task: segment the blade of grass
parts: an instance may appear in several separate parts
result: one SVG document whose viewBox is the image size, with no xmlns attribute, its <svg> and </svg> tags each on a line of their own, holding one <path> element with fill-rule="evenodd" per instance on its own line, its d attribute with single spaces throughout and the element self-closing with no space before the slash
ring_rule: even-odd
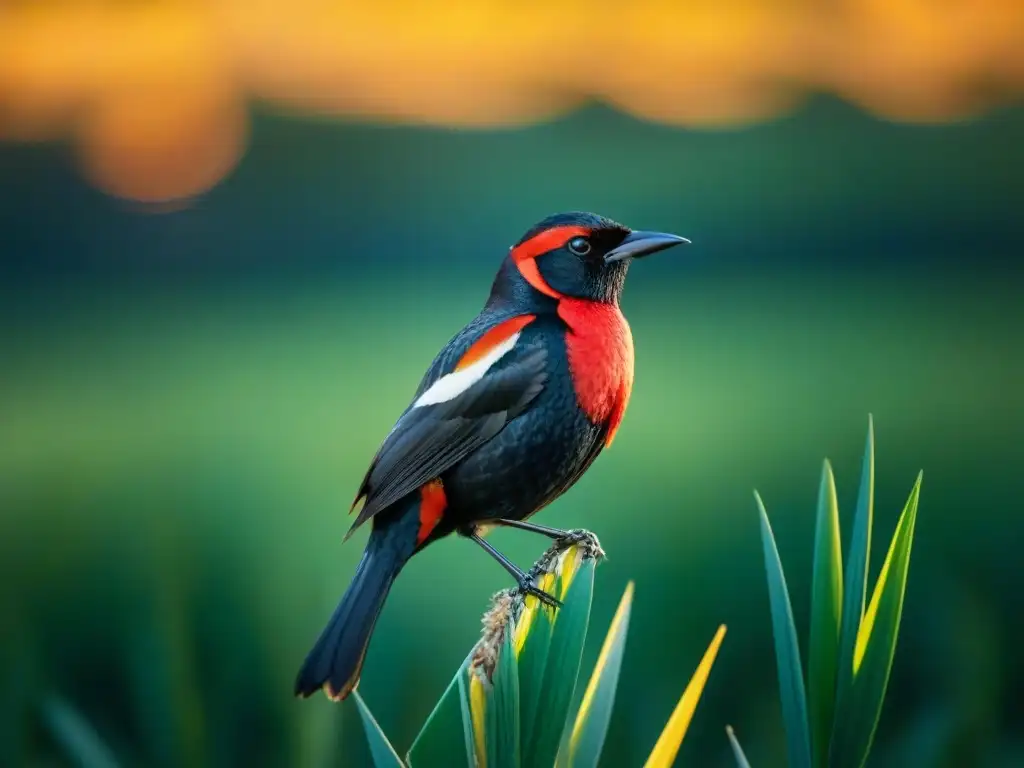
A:
<svg viewBox="0 0 1024 768">
<path fill-rule="evenodd" d="M 370 751 L 376 768 L 403 768 L 402 762 L 394 749 L 367 706 L 357 691 L 353 691 L 352 696 L 356 704 L 363 723 Z"/>
<path fill-rule="evenodd" d="M 671 768 L 687 731 L 702 694 L 714 662 L 726 633 L 726 628 L 723 624 L 718 629 L 654 747 L 643 768 Z"/>
<path fill-rule="evenodd" d="M 70 762 L 82 768 L 117 768 L 118 763 L 113 753 L 95 730 L 77 710 L 64 700 L 55 696 L 50 696 L 43 703 L 43 716 L 56 741 L 63 747 Z"/>
<path fill-rule="evenodd" d="M 868 431 L 862 466 L 862 472 L 850 545 L 847 557 L 844 585 L 844 596 L 838 662 L 837 697 L 841 697 L 853 682 L 853 659 L 857 635 L 864 612 L 865 604 L 873 515 L 874 475 L 874 437 L 873 420 L 869 417 Z"/>
<path fill-rule="evenodd" d="M 486 720 L 487 764 L 488 768 L 520 768 L 520 746 L 519 687 L 517 663 L 509 633 L 506 633 L 499 655 L 494 674 L 485 716 Z"/>
<path fill-rule="evenodd" d="M 525 752 L 534 742 L 536 728 L 541 716 L 544 679 L 553 628 L 551 611 L 538 604 L 536 598 L 531 596 L 526 598 L 528 609 L 532 612 L 527 629 L 527 640 L 519 653 L 518 662 L 520 686 L 520 720 L 522 729 L 521 746 Z"/>
<path fill-rule="evenodd" d="M 750 764 L 745 755 L 732 727 L 727 725 L 726 731 L 738 768 L 751 768 Z"/>
<path fill-rule="evenodd" d="M 462 709 L 464 737 L 467 761 L 470 766 L 477 766 L 475 734 L 472 717 L 470 688 L 468 682 L 468 664 L 462 666 L 457 677 L 460 702 Z"/>
<path fill-rule="evenodd" d="M 862 767 L 866 762 L 883 705 L 897 642 L 916 521 L 922 475 L 919 474 L 900 518 L 859 632 L 854 653 L 854 676 L 852 685 L 839 700 L 831 749 L 832 765 Z"/>
<path fill-rule="evenodd" d="M 556 615 L 542 685 L 543 697 L 540 701 L 531 742 L 523 748 L 523 764 L 528 767 L 549 768 L 555 761 L 561 736 L 565 727 L 580 668 L 591 608 L 594 578 L 595 560 L 586 560 L 580 566 Z"/>
<path fill-rule="evenodd" d="M 823 467 L 818 500 L 814 553 L 808 670 L 808 697 L 813 763 L 816 768 L 824 768 L 827 764 L 835 705 L 837 664 L 843 590 L 842 563 L 837 494 L 831 466 L 826 459 Z"/>
<path fill-rule="evenodd" d="M 486 724 L 487 700 L 486 690 L 479 676 L 471 669 L 467 669 L 467 689 L 473 740 L 473 748 L 474 764 L 486 768 L 487 763 Z"/>
<path fill-rule="evenodd" d="M 557 765 L 578 768 L 596 768 L 602 751 L 610 722 L 627 636 L 635 583 L 629 581 L 613 618 L 573 723 L 566 748 L 560 750 Z"/>
<path fill-rule="evenodd" d="M 466 658 L 416 737 L 406 756 L 408 766 L 461 765 L 471 768 L 474 764 L 472 745 L 472 729 L 470 723 L 467 740 L 468 701 L 461 691 L 465 688 Z M 465 760 L 456 759 L 460 754 Z"/>
<path fill-rule="evenodd" d="M 759 511 L 766 572 L 768 584 L 783 717 L 785 723 L 790 768 L 811 768 L 811 753 L 806 698 L 799 647 L 785 576 L 768 517 L 760 496 L 755 490 L 755 497 Z"/>
</svg>

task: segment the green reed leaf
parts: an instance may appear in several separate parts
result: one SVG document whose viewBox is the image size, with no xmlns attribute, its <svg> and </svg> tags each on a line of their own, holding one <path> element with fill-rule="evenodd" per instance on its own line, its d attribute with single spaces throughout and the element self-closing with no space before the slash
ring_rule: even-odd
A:
<svg viewBox="0 0 1024 768">
<path fill-rule="evenodd" d="M 769 591 L 782 709 L 786 730 L 790 768 L 811 768 L 811 753 L 806 698 L 798 641 L 784 572 L 767 514 L 760 496 L 755 491 L 755 496 L 759 510 L 766 571 Z"/>
<path fill-rule="evenodd" d="M 520 716 L 519 681 L 516 657 L 509 633 L 506 633 L 499 655 L 488 697 L 486 716 L 487 768 L 519 768 L 521 760 L 520 737 Z"/>
<path fill-rule="evenodd" d="M 837 495 L 832 469 L 829 462 L 825 460 L 820 483 L 815 536 L 808 669 L 808 696 L 813 763 L 816 768 L 824 768 L 827 764 L 830 739 L 832 730 L 836 693 L 837 664 L 843 593 L 842 563 Z"/>
<path fill-rule="evenodd" d="M 735 734 L 732 726 L 727 726 L 726 731 L 738 768 L 751 768 L 751 767 Z"/>
<path fill-rule="evenodd" d="M 849 551 L 847 557 L 844 585 L 844 596 L 839 648 L 837 687 L 837 697 L 842 697 L 852 684 L 853 670 L 853 658 L 857 635 L 864 612 L 865 606 L 873 515 L 874 473 L 874 437 L 873 420 L 869 418 L 868 431 L 862 465 L 862 472 Z"/>
<path fill-rule="evenodd" d="M 43 714 L 45 722 L 54 738 L 63 748 L 69 762 L 82 768 L 117 768 L 118 763 L 113 753 L 90 723 L 69 703 L 57 696 L 50 696 L 43 702 Z"/>
<path fill-rule="evenodd" d="M 595 561 L 588 559 L 581 564 L 555 617 L 542 684 L 543 695 L 538 708 L 531 741 L 523 748 L 523 764 L 529 768 L 550 768 L 555 761 L 561 737 L 567 721 L 571 702 L 579 673 L 592 603 Z"/>
<path fill-rule="evenodd" d="M 410 768 L 427 767 L 436 765 L 463 766 L 473 768 L 475 763 L 473 741 L 473 734 L 466 687 L 467 667 L 469 660 L 468 656 L 458 670 L 416 737 L 406 756 L 406 762 Z"/>
<path fill-rule="evenodd" d="M 363 723 L 370 751 L 376 768 L 404 768 L 401 760 L 358 692 L 353 690 L 352 696 L 356 704 Z"/>
<path fill-rule="evenodd" d="M 535 739 L 535 732 L 543 714 L 544 680 L 553 629 L 551 611 L 546 608 L 535 606 L 527 637 L 518 658 L 520 693 L 521 748 L 526 751 Z"/>
<path fill-rule="evenodd" d="M 922 475 L 919 474 L 901 515 L 863 620 L 859 629 L 854 649 L 852 685 L 841 693 L 837 706 L 835 727 L 831 747 L 831 766 L 861 768 L 866 762 L 883 705 L 897 642 L 916 521 Z"/>
<path fill-rule="evenodd" d="M 612 713 L 628 630 L 634 589 L 632 580 L 627 585 L 608 631 L 580 705 L 571 727 L 563 737 L 563 745 L 559 752 L 556 765 L 577 768 L 596 768 L 604 745 Z"/>
</svg>

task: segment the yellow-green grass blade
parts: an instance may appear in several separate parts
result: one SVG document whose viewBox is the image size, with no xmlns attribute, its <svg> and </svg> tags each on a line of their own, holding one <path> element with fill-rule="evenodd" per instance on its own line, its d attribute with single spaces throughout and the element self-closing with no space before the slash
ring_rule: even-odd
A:
<svg viewBox="0 0 1024 768">
<path fill-rule="evenodd" d="M 521 745 L 524 750 L 534 742 L 536 727 L 542 715 L 542 708 L 544 679 L 553 628 L 551 610 L 536 604 L 536 598 L 528 597 L 527 604 L 533 603 L 533 615 L 530 619 L 527 636 L 518 657 L 521 708 L 520 717 L 522 733 Z"/>
<path fill-rule="evenodd" d="M 782 710 L 785 725 L 790 768 L 811 768 L 811 753 L 806 696 L 799 647 L 786 580 L 774 537 L 765 508 L 759 494 L 755 492 L 760 518 L 765 563 L 769 592 Z"/>
<path fill-rule="evenodd" d="M 401 760 L 358 692 L 353 691 L 352 697 L 355 701 L 362 720 L 372 758 L 376 768 L 402 768 L 403 764 Z"/>
<path fill-rule="evenodd" d="M 116 768 L 118 763 L 113 753 L 96 731 L 78 711 L 64 700 L 55 696 L 50 696 L 43 703 L 43 717 L 56 742 L 61 745 L 70 764 L 83 768 Z"/>
<path fill-rule="evenodd" d="M 468 682 L 468 664 L 461 667 L 457 678 L 460 701 L 463 713 L 463 723 L 466 754 L 468 765 L 477 766 L 475 735 L 472 717 L 470 689 Z"/>
<path fill-rule="evenodd" d="M 506 632 L 501 648 L 489 693 L 485 717 L 486 729 L 487 768 L 519 768 L 521 761 L 520 743 L 519 690 L 518 669 L 510 634 Z"/>
<path fill-rule="evenodd" d="M 742 748 L 731 726 L 727 726 L 726 731 L 733 753 L 738 768 L 751 768 L 750 764 L 746 757 Z"/>
<path fill-rule="evenodd" d="M 523 765 L 527 768 L 550 768 L 555 761 L 561 737 L 567 721 L 571 702 L 579 673 L 592 603 L 595 561 L 588 559 L 581 564 L 555 617 L 542 684 L 543 695 L 538 704 L 531 741 L 523 748 Z"/>
<path fill-rule="evenodd" d="M 635 584 L 630 580 L 623 594 L 608 631 L 570 731 L 560 750 L 557 765 L 578 768 L 596 768 L 602 751 L 611 718 L 627 635 Z"/>
<path fill-rule="evenodd" d="M 664 729 L 645 763 L 644 768 L 671 768 L 680 748 L 700 699 L 725 635 L 726 628 L 723 624 L 718 629 Z"/>
<path fill-rule="evenodd" d="M 866 762 L 883 705 L 897 642 L 916 521 L 922 475 L 919 474 L 902 513 L 857 637 L 854 652 L 854 672 L 852 684 L 839 698 L 831 747 L 831 766 L 861 768 Z"/>
<path fill-rule="evenodd" d="M 468 656 L 467 657 L 416 737 L 406 756 L 406 763 L 412 768 L 427 767 L 435 765 L 466 766 L 470 768 L 474 767 L 473 736 L 466 686 Z"/>
<path fill-rule="evenodd" d="M 837 697 L 841 697 L 851 684 L 853 675 L 853 657 L 857 634 L 863 616 L 865 605 L 873 515 L 874 477 L 874 437 L 873 420 L 869 417 L 868 431 L 863 459 L 861 478 L 850 544 L 847 556 L 844 584 L 844 594 L 838 662 Z"/>
<path fill-rule="evenodd" d="M 842 562 L 837 495 L 833 473 L 829 461 L 824 462 L 819 492 L 815 536 L 808 669 L 808 699 L 814 768 L 824 768 L 827 764 L 834 715 L 838 650 L 843 594 Z"/>
</svg>

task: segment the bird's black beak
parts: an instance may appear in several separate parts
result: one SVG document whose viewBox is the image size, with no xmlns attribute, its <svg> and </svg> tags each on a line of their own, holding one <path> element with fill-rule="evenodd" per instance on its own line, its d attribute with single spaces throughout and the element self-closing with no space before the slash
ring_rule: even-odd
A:
<svg viewBox="0 0 1024 768">
<path fill-rule="evenodd" d="M 604 262 L 609 264 L 629 258 L 639 258 L 682 244 L 689 244 L 690 240 L 676 235 L 657 232 L 643 231 L 633 231 L 620 244 L 605 255 Z"/>
</svg>

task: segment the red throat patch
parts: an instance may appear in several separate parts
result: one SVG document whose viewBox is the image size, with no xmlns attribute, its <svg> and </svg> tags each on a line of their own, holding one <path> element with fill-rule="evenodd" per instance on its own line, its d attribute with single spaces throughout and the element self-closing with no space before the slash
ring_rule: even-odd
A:
<svg viewBox="0 0 1024 768">
<path fill-rule="evenodd" d="M 512 249 L 511 255 L 516 266 L 526 281 L 536 290 L 550 297 L 558 299 L 562 298 L 562 294 L 554 290 L 543 278 L 536 263 L 536 259 L 543 254 L 562 246 L 572 238 L 580 236 L 588 236 L 593 232 L 590 228 L 568 225 L 552 227 L 540 232 Z"/>
<path fill-rule="evenodd" d="M 464 368 L 486 356 L 489 352 L 525 327 L 536 319 L 536 315 L 526 314 L 507 319 L 487 331 L 475 342 L 470 346 L 457 363 L 456 370 Z"/>
<path fill-rule="evenodd" d="M 634 352 L 632 336 L 628 323 L 617 306 L 582 299 L 564 298 L 559 302 L 558 313 L 570 328 L 565 335 L 570 372 L 579 405 L 593 423 L 607 425 L 606 447 L 611 444 L 624 415 L 631 392 L 634 375 Z"/>
<path fill-rule="evenodd" d="M 417 546 L 425 541 L 440 522 L 447 507 L 447 501 L 442 482 L 439 478 L 427 483 L 420 488 L 420 507 L 419 512 L 420 524 L 417 536 Z"/>
</svg>

